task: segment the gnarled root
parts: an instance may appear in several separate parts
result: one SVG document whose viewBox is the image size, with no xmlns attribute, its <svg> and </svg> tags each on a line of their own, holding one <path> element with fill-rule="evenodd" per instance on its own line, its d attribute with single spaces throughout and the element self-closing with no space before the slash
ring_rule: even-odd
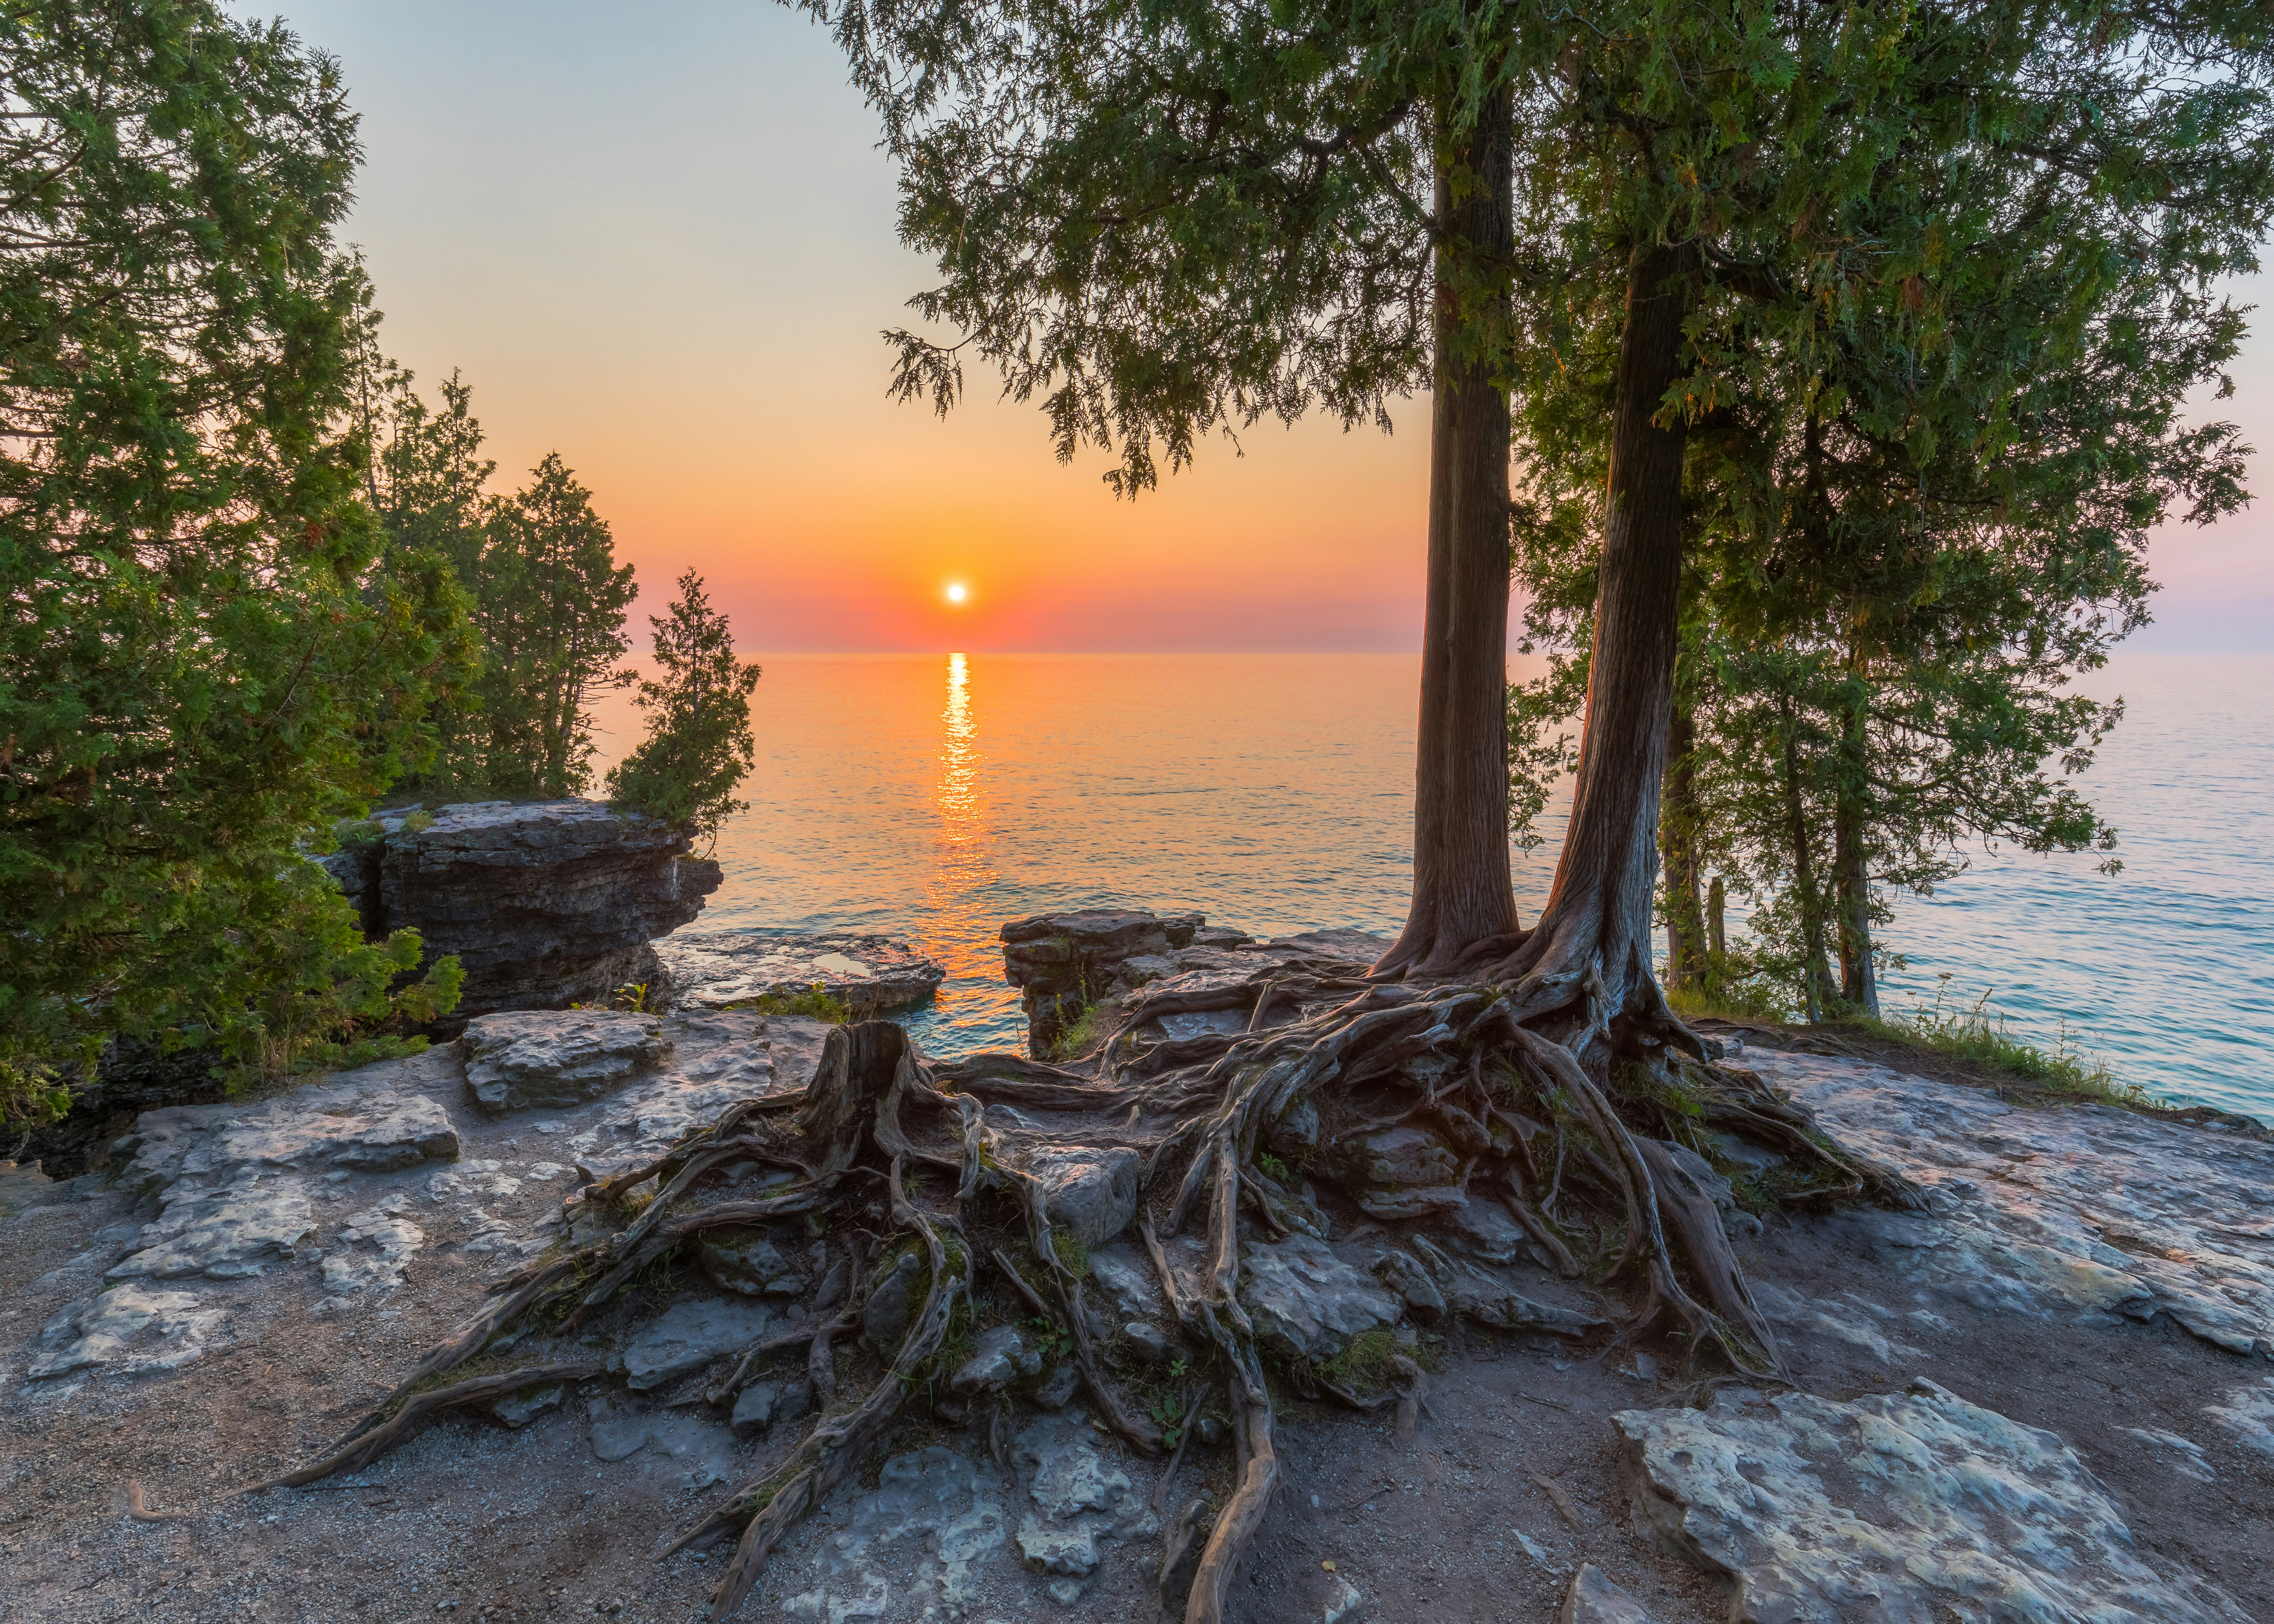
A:
<svg viewBox="0 0 2274 1624">
<path fill-rule="evenodd" d="M 1692 1351 L 1716 1347 L 1738 1372 L 1774 1375 L 1780 1359 L 1707 1195 L 1671 1146 L 1698 1117 L 1765 1139 L 1818 1173 L 1818 1187 L 1901 1194 L 1748 1073 L 1713 1065 L 1659 999 L 1606 985 L 1592 966 L 1538 966 L 1517 985 L 1382 983 L 1352 966 L 1295 961 L 1233 986 L 1164 987 L 1133 997 L 1105 1045 L 1075 1066 L 988 1054 L 934 1069 L 886 1022 L 837 1028 L 802 1095 L 742 1101 L 666 1154 L 586 1192 L 599 1200 L 654 1180 L 658 1192 L 621 1235 L 515 1275 L 334 1452 L 276 1482 L 301 1484 L 374 1460 L 425 1417 L 539 1381 L 598 1376 L 598 1363 L 563 1360 L 435 1387 L 445 1373 L 509 1337 L 537 1350 L 548 1335 L 637 1310 L 666 1289 L 684 1243 L 720 1226 L 828 1220 L 846 1240 L 853 1301 L 829 1295 L 799 1326 L 762 1340 L 678 1402 L 724 1404 L 771 1358 L 795 1357 L 819 1402 L 810 1431 L 780 1464 L 729 1496 L 672 1544 L 673 1552 L 734 1531 L 738 1547 L 712 1600 L 715 1620 L 733 1616 L 788 1530 L 882 1445 L 906 1399 L 951 1376 L 940 1356 L 959 1311 L 1043 1320 L 1061 1332 L 1098 1416 L 1141 1453 L 1160 1454 L 1163 1434 L 1116 1386 L 1116 1350 L 1095 1345 L 1078 1267 L 1067 1267 L 1042 1168 L 1067 1147 L 1135 1151 L 1143 1168 L 1136 1225 L 1174 1314 L 1201 1354 L 1201 1390 L 1225 1393 L 1239 1458 L 1233 1493 L 1212 1521 L 1180 1515 L 1172 1592 L 1188 1573 L 1187 1624 L 1223 1624 L 1239 1563 L 1264 1517 L 1281 1469 L 1266 1364 L 1240 1296 L 1244 1240 L 1326 1227 L 1312 1190 L 1336 1213 L 1373 1199 L 1357 1150 L 1386 1128 L 1413 1124 L 1445 1147 L 1471 1199 L 1502 1202 L 1556 1273 L 1627 1293 L 1627 1339 L 1668 1317 Z M 915 1242 L 928 1267 L 922 1302 L 887 1363 L 848 1335 L 862 1320 L 859 1234 L 881 1222 L 880 1185 L 892 1232 Z M 1379 1397 L 1300 1366 L 1290 1377 L 1364 1408 L 1390 1399 L 1418 1415 L 1425 1381 L 1409 1361 Z M 1299 1107 L 1320 1125 L 1299 1177 L 1271 1159 L 1266 1143 Z M 727 1174 L 742 1161 L 798 1169 L 798 1180 L 758 1199 L 737 1199 Z M 1200 1011 L 1226 1013 L 1234 1030 L 1170 1040 L 1160 1019 Z M 1163 1243 L 1193 1222 L 1202 1229 L 1198 1258 L 1174 1265 Z M 1003 1400 L 968 1409 L 999 1449 Z M 1418 1234 L 1408 1244 L 1434 1268 L 1452 1266 Z M 888 1244 L 876 1258 L 878 1278 L 911 1251 Z M 1189 1393 L 1180 1402 L 1186 1433 L 1198 1415 Z M 1669 1089 L 1694 1101 L 1669 1116 Z"/>
</svg>

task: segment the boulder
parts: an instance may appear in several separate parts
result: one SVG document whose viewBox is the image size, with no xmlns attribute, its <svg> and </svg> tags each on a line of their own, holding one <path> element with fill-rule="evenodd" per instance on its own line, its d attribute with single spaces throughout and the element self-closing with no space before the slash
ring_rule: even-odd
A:
<svg viewBox="0 0 2274 1624">
<path fill-rule="evenodd" d="M 379 936 L 406 926 L 421 931 L 429 959 L 455 953 L 467 974 L 454 1024 L 483 1013 L 605 1001 L 621 985 L 656 980 L 656 959 L 648 944 L 694 919 L 723 877 L 716 861 L 691 857 L 691 836 L 662 821 L 581 799 L 529 802 L 487 801 L 446 806 L 427 815 L 390 811 L 349 831 L 350 841 L 323 863 L 358 906 L 367 935 Z"/>
<path fill-rule="evenodd" d="M 1053 1226 L 1065 1229 L 1088 1250 L 1101 1247 L 1122 1233 L 1135 1214 L 1140 1158 L 1127 1148 L 1095 1150 L 1078 1147 L 1039 1152 L 1028 1165 L 1028 1170 L 1041 1181 L 1045 1192 L 1046 1213 Z"/>
<path fill-rule="evenodd" d="M 698 1260 L 707 1276 L 719 1287 L 748 1296 L 797 1297 L 806 1291 L 808 1282 L 789 1259 L 786 1259 L 764 1229 L 739 1228 L 703 1231 L 697 1251 Z"/>
<path fill-rule="evenodd" d="M 671 1007 L 722 1009 L 772 997 L 794 997 L 818 988 L 849 1007 L 854 1019 L 868 1019 L 884 1011 L 919 1004 L 934 995 L 945 978 L 945 966 L 900 940 L 874 934 L 716 931 L 675 934 L 655 949 L 665 980 L 664 996 Z"/>
<path fill-rule="evenodd" d="M 1123 1335 L 1129 1347 L 1141 1358 L 1154 1365 L 1166 1365 L 1182 1350 L 1159 1326 L 1147 1320 L 1133 1320 L 1124 1327 Z"/>
<path fill-rule="evenodd" d="M 469 1095 L 479 1109 L 493 1116 L 526 1109 L 570 1109 L 601 1097 L 637 1073 L 659 1064 L 672 1049 L 655 1016 L 605 1011 L 493 1013 L 470 1020 L 461 1041 Z"/>
<path fill-rule="evenodd" d="M 1090 1282 L 1122 1320 L 1148 1319 L 1168 1312 L 1168 1304 L 1148 1264 L 1138 1258 L 1132 1249 L 1118 1244 L 1089 1249 Z"/>
<path fill-rule="evenodd" d="M 1055 1366 L 1029 1395 L 1035 1405 L 1047 1411 L 1061 1410 L 1073 1397 L 1081 1386 L 1081 1374 L 1078 1367 L 1070 1362 Z"/>
<path fill-rule="evenodd" d="M 714 1359 L 741 1352 L 761 1335 L 772 1318 L 771 1311 L 760 1304 L 719 1298 L 678 1303 L 639 1330 L 625 1346 L 621 1357 L 628 1387 L 641 1391 L 703 1369 Z"/>
<path fill-rule="evenodd" d="M 1371 1329 L 1397 1324 L 1404 1304 L 1366 1274 L 1341 1259 L 1321 1242 L 1299 1234 L 1274 1243 L 1247 1242 L 1243 1247 L 1243 1267 L 1238 1295 L 1255 1327 L 1259 1340 L 1284 1357 L 1323 1363 L 1339 1354 L 1352 1338 Z"/>
</svg>

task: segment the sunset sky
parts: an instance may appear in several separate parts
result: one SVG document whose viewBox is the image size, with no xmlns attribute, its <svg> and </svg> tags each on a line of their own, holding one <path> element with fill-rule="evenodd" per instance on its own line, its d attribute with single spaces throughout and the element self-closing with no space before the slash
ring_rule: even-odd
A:
<svg viewBox="0 0 2274 1624">
<path fill-rule="evenodd" d="M 699 568 L 750 650 L 1410 649 L 1419 636 L 1427 409 L 1410 404 L 1391 437 L 1323 422 L 1261 425 L 1133 503 L 1112 498 L 1096 455 L 1060 467 L 1035 408 L 998 401 L 989 376 L 949 418 L 885 399 L 889 357 L 878 336 L 930 270 L 895 241 L 893 174 L 832 43 L 805 18 L 760 0 L 444 4 L 427 0 L 292 0 L 281 12 L 306 40 L 339 56 L 369 154 L 348 236 L 365 248 L 387 315 L 386 346 L 428 386 L 456 366 L 467 375 L 506 489 L 552 448 L 588 484 L 655 607 L 681 568 Z M 2168 589 L 2143 647 L 2274 648 L 2274 491 L 2255 510 L 2210 534 L 2180 531 L 2157 547 L 2157 574 Z M 2274 449 L 2274 339 L 2254 341 L 2228 411 Z M 967 583 L 965 605 L 947 604 L 948 583 Z"/>
</svg>

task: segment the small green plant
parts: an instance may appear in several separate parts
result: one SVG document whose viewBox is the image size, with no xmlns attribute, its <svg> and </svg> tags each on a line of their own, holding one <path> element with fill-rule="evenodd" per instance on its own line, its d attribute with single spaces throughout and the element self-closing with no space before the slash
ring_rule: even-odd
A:
<svg viewBox="0 0 2274 1624">
<path fill-rule="evenodd" d="M 423 807 L 410 813 L 403 820 L 403 827 L 404 831 L 415 834 L 423 832 L 433 825 L 434 821 L 433 813 Z"/>
<path fill-rule="evenodd" d="M 1287 1164 L 1278 1157 L 1268 1152 L 1259 1154 L 1255 1159 L 1258 1169 L 1280 1184 L 1286 1184 L 1291 1181 L 1291 1176 Z"/>
<path fill-rule="evenodd" d="M 628 983 L 614 989 L 611 1006 L 614 1010 L 629 1012 L 644 1013 L 647 1011 L 650 987 L 648 983 Z"/>
<path fill-rule="evenodd" d="M 1075 1019 L 1062 1030 L 1052 1047 L 1058 1058 L 1073 1058 L 1085 1054 L 1108 1035 L 1115 1006 L 1109 1002 L 1087 1002 Z"/>
<path fill-rule="evenodd" d="M 1173 1451 L 1178 1446 L 1181 1439 L 1184 1411 L 1178 1397 L 1172 1394 L 1164 1394 L 1156 1398 L 1148 1409 L 1150 1418 L 1162 1428 L 1163 1447 Z"/>
<path fill-rule="evenodd" d="M 2120 1081 L 2102 1060 L 2074 1046 L 2063 1018 L 2051 1052 L 2014 1035 L 2004 1015 L 1990 1008 L 1988 989 L 1969 1007 L 1949 1000 L 1951 974 L 1944 973 L 1931 1004 L 1922 1000 L 1909 1015 L 1891 1020 L 1866 1020 L 1860 1023 L 1878 1035 L 1913 1042 L 2050 1091 L 2123 1106 L 2156 1106 L 2163 1103 L 2135 1084 Z"/>
<path fill-rule="evenodd" d="M 1072 1342 L 1069 1334 L 1054 1320 L 1045 1316 L 1033 1316 L 1027 1321 L 1032 1339 L 1037 1350 L 1045 1357 L 1054 1360 L 1063 1357 L 1071 1350 Z"/>
<path fill-rule="evenodd" d="M 1052 1229 L 1052 1247 L 1061 1267 L 1077 1280 L 1087 1279 L 1090 1273 L 1090 1266 L 1086 1248 L 1075 1236 L 1065 1230 Z"/>
<path fill-rule="evenodd" d="M 814 1019 L 832 1025 L 843 1025 L 853 1018 L 850 1004 L 831 993 L 824 982 L 815 981 L 809 989 L 796 992 L 775 991 L 729 1006 L 737 1009 L 749 1009 L 771 1017 Z"/>
</svg>

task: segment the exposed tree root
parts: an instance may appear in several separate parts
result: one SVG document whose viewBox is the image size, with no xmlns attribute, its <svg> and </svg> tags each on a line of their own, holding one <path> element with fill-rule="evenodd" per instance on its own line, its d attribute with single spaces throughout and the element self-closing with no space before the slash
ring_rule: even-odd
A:
<svg viewBox="0 0 2274 1624">
<path fill-rule="evenodd" d="M 1168 1477 L 1182 1463 L 1203 1393 L 1222 1387 L 1238 1460 L 1232 1493 L 1210 1521 L 1191 1507 L 1172 1521 L 1164 1595 L 1189 1578 L 1186 1624 L 1222 1624 L 1239 1564 L 1265 1515 L 1280 1472 L 1271 1382 L 1240 1292 L 1244 1244 L 1475 1200 L 1503 1205 L 1548 1267 L 1622 1297 L 1624 1339 L 1666 1326 L 1687 1350 L 1757 1377 L 1779 1371 L 1775 1339 L 1749 1292 L 1713 1204 L 1675 1147 L 1710 1151 L 1700 1125 L 1746 1134 L 1788 1157 L 1790 1200 L 1840 1192 L 1902 1200 L 1902 1182 L 1835 1149 L 1803 1111 L 1743 1071 L 1714 1065 L 1660 999 L 1607 988 L 1591 966 L 1531 967 L 1514 984 L 1383 982 L 1352 965 L 1280 963 L 1255 980 L 1228 985 L 1161 984 L 1132 998 L 1103 1047 L 1074 1067 L 990 1054 L 935 1068 L 882 1021 L 837 1028 L 803 1094 L 742 1101 L 661 1156 L 591 1187 L 587 1200 L 627 1204 L 651 1184 L 655 1192 L 616 1236 L 514 1275 L 329 1455 L 266 1485 L 300 1485 L 371 1462 L 430 1417 L 537 1383 L 599 1376 L 605 1360 L 576 1357 L 649 1309 L 704 1231 L 802 1220 L 835 1228 L 853 1282 L 851 1301 L 817 1301 L 802 1323 L 759 1340 L 674 1402 L 725 1405 L 773 1360 L 794 1360 L 816 1397 L 816 1421 L 787 1459 L 727 1498 L 672 1544 L 673 1551 L 734 1533 L 737 1550 L 712 1598 L 714 1620 L 734 1616 L 789 1530 L 878 1449 L 908 1396 L 937 1390 L 954 1372 L 942 1350 L 994 1318 L 1043 1320 L 1076 1366 L 1097 1417 L 1141 1454 L 1163 1453 L 1163 1432 L 1118 1386 L 1116 1347 L 1097 1345 L 1079 1267 L 1052 1223 L 1048 1154 L 1072 1147 L 1136 1151 L 1143 1170 L 1135 1227 L 1186 1338 L 1200 1350 L 1199 1385 L 1172 1402 L 1183 1416 Z M 1419 1130 L 1457 1169 L 1457 1184 L 1420 1192 L 1372 1185 L 1366 1146 L 1389 1129 Z M 1362 1410 L 1396 1402 L 1407 1429 L 1425 1402 L 1426 1378 L 1400 1357 L 1374 1391 L 1302 1366 L 1281 1375 Z M 871 1348 L 882 1320 L 862 1306 L 907 1257 L 921 1262 L 922 1291 L 893 1348 Z M 451 1370 L 504 1344 L 550 1361 L 436 1387 Z M 748 1162 L 795 1170 L 793 1183 L 753 1198 L 728 1177 Z M 1004 1404 L 982 1389 L 967 1411 L 1000 1455 Z M 1218 1029 L 1171 1038 L 1162 1021 L 1197 1014 Z M 1198 1254 L 1172 1259 L 1169 1244 L 1196 1225 Z M 1425 1236 L 1412 1234 L 1413 1252 L 1444 1263 Z"/>
</svg>

